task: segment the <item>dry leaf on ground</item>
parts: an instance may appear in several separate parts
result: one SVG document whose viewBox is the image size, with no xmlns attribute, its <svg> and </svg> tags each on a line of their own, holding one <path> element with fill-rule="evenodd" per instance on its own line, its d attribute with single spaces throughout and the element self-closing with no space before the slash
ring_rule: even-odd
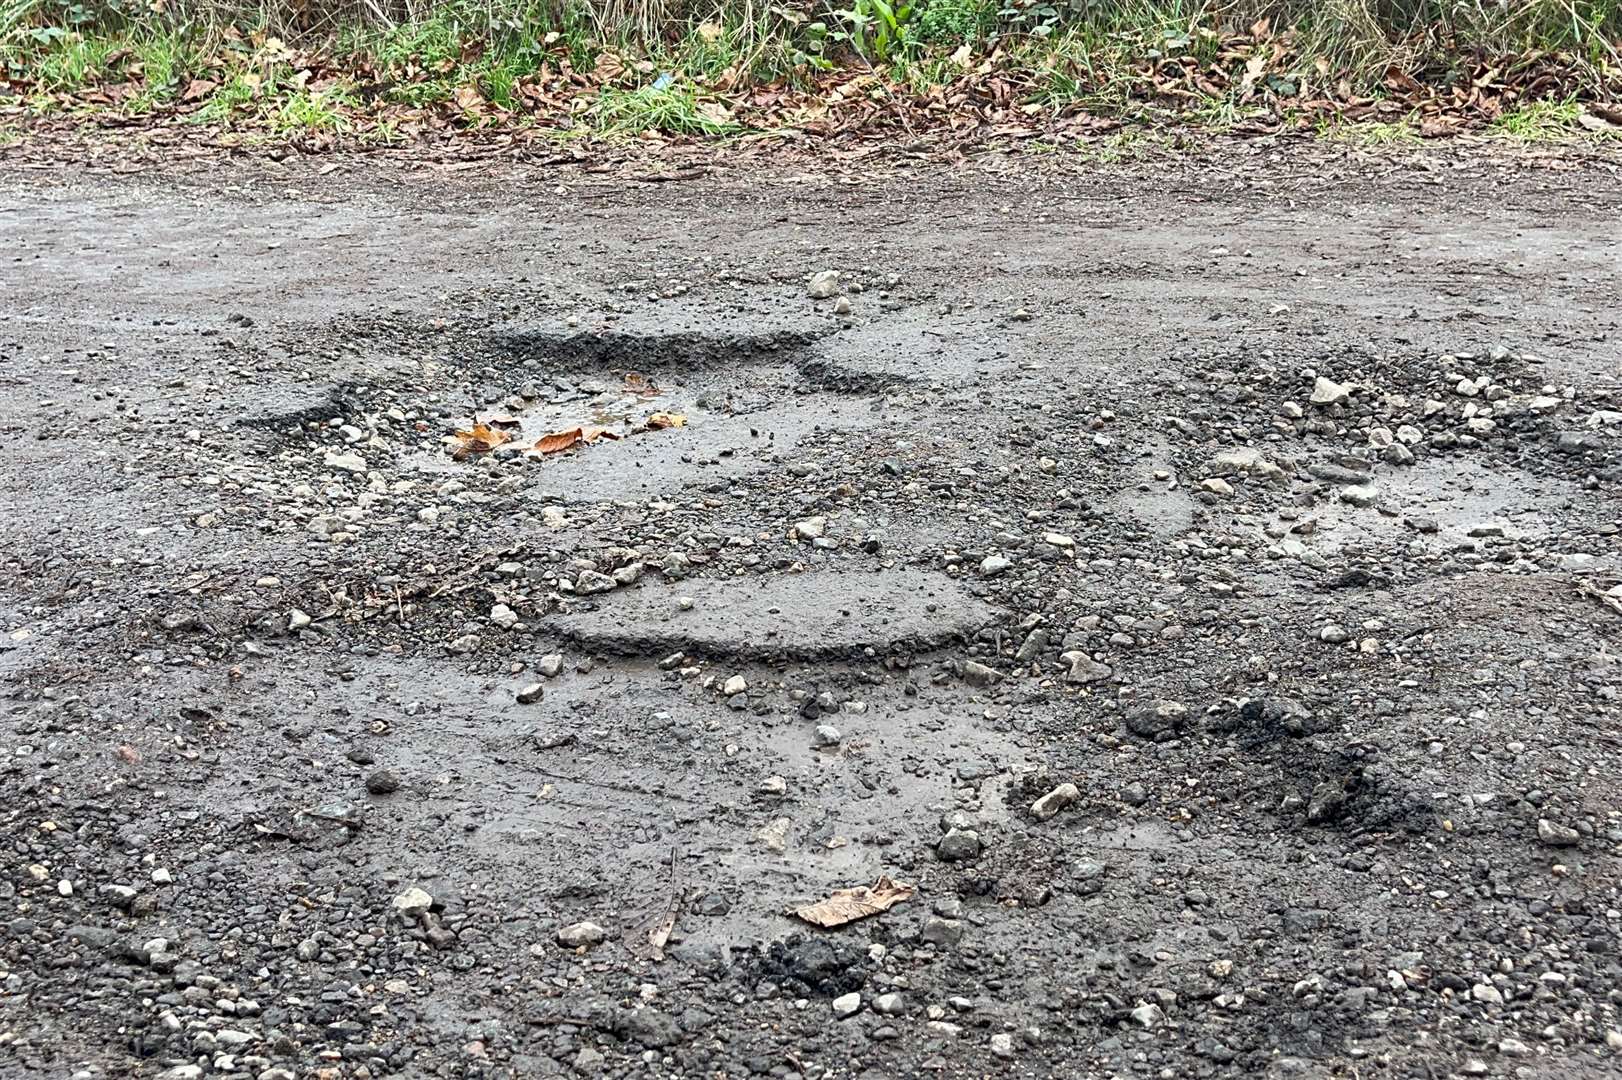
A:
<svg viewBox="0 0 1622 1080">
<path fill-rule="evenodd" d="M 1602 119 L 1614 126 L 1622 127 L 1622 104 L 1616 104 L 1604 102 L 1590 102 L 1585 107 L 1586 112 Z"/>
<path fill-rule="evenodd" d="M 657 396 L 661 391 L 653 380 L 642 374 L 634 371 L 625 373 L 624 378 L 624 387 L 627 392 L 647 397 Z"/>
<path fill-rule="evenodd" d="M 664 960 L 664 949 L 674 928 L 677 912 L 672 908 L 659 918 L 647 931 L 648 944 L 647 949 L 649 958 L 656 960 Z"/>
<path fill-rule="evenodd" d="M 649 416 L 644 426 L 646 430 L 659 430 L 671 428 L 680 428 L 686 426 L 686 419 L 685 414 L 664 412 L 655 412 Z"/>
<path fill-rule="evenodd" d="M 619 434 L 605 427 L 589 426 L 580 426 L 575 428 L 549 434 L 538 440 L 531 448 L 532 452 L 548 455 L 562 452 L 578 445 L 590 444 L 600 439 L 617 440 L 621 438 Z"/>
<path fill-rule="evenodd" d="M 472 455 L 485 453 L 511 440 L 511 435 L 480 422 L 476 421 L 470 431 L 457 430 L 450 440 L 453 444 L 452 455 L 454 460 L 461 461 Z"/>
<path fill-rule="evenodd" d="M 834 928 L 884 911 L 914 895 L 915 887 L 894 882 L 887 876 L 882 876 L 870 887 L 864 886 L 835 890 L 828 899 L 803 907 L 790 910 L 789 914 L 808 922 L 826 928 Z"/>
</svg>

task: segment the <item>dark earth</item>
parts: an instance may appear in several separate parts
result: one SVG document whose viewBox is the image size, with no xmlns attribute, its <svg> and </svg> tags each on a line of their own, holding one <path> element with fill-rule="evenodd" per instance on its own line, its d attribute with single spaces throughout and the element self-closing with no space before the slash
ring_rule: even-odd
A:
<svg viewBox="0 0 1622 1080">
<path fill-rule="evenodd" d="M 386 157 L 197 163 L 176 172 L 6 166 L 0 179 L 0 593 L 5 865 L 0 885 L 0 1074 L 9 1077 L 1250 1077 L 1616 1077 L 1622 1052 L 1622 175 L 1615 161 L 1476 150 L 1392 158 L 1237 146 L 1227 159 L 1109 166 L 1031 156 L 833 173 L 751 167 L 666 183 L 527 166 L 427 167 Z M 917 890 L 883 914 L 821 930 L 787 911 L 886 875 Z M 541 436 L 588 424 L 615 433 L 552 455 L 527 451 Z M 506 442 L 453 455 L 477 418 Z"/>
</svg>

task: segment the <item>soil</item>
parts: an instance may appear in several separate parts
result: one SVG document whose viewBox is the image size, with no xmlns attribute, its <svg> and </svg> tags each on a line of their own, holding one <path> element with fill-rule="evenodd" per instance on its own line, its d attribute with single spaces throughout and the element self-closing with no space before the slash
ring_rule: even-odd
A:
<svg viewBox="0 0 1622 1080">
<path fill-rule="evenodd" d="M 1210 161 L 1110 167 L 1025 157 L 799 176 L 763 167 L 661 184 L 534 167 L 424 168 L 387 158 L 196 162 L 169 175 L 17 167 L 0 176 L 0 462 L 4 875 L 0 882 L 0 1072 L 7 1076 L 482 1077 L 547 1076 L 1614 1077 L 1622 1047 L 1622 739 L 1622 183 L 1615 163 L 1475 152 L 1386 160 L 1273 149 Z M 888 910 L 829 931 L 787 912 L 885 875 L 917 891 Z M 554 455 L 526 451 L 543 435 L 587 424 L 617 433 Z M 453 454 L 477 419 L 507 437 L 486 452 Z"/>
</svg>

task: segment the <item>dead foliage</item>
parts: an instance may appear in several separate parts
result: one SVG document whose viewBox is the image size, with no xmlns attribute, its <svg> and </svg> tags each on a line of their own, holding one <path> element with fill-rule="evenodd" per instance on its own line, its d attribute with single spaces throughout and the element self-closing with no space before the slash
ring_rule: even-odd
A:
<svg viewBox="0 0 1622 1080">
<path fill-rule="evenodd" d="M 636 138 L 654 144 L 695 142 L 724 130 L 769 133 L 780 143 L 945 135 L 957 140 L 1011 140 L 1107 132 L 1130 120 L 1167 116 L 1199 118 L 1220 110 L 1226 131 L 1264 135 L 1334 121 L 1402 121 L 1427 138 L 1477 128 L 1522 105 L 1579 98 L 1590 101 L 1584 126 L 1622 125 L 1610 98 L 1622 89 L 1614 68 L 1596 86 L 1594 70 L 1576 57 L 1535 50 L 1508 56 L 1459 50 L 1451 70 L 1435 72 L 1396 44 L 1377 88 L 1362 87 L 1305 50 L 1297 34 L 1262 21 L 1238 32 L 1210 32 L 1201 50 L 1167 51 L 1112 67 L 996 46 L 977 57 L 965 46 L 951 56 L 946 78 L 925 88 L 898 82 L 890 69 L 857 62 L 764 84 L 736 66 L 701 79 L 675 81 L 691 104 L 681 124 L 654 116 Z M 659 94 L 664 79 L 652 63 L 604 49 L 588 68 L 579 68 L 564 42 L 537 43 L 542 50 L 536 70 L 514 81 L 498 102 L 476 79 L 455 86 L 444 100 L 414 104 L 398 91 L 420 82 L 458 77 L 461 67 L 425 70 L 409 61 L 381 68 L 365 57 L 338 57 L 258 36 L 202 62 L 203 73 L 166 101 L 152 102 L 139 64 L 106 62 L 81 86 L 53 92 L 30 82 L 25 68 L 0 68 L 0 87 L 9 82 L 13 105 L 0 94 L 0 115 L 30 126 L 88 123 L 161 129 L 183 125 L 187 136 L 232 146 L 272 128 L 302 153 L 372 143 L 384 132 L 394 143 L 493 142 L 500 146 L 554 149 L 557 131 L 580 132 L 608 94 Z M 278 130 L 274 95 L 295 91 L 321 99 L 331 121 Z M 228 78 L 257 97 L 222 111 L 217 101 Z"/>
</svg>

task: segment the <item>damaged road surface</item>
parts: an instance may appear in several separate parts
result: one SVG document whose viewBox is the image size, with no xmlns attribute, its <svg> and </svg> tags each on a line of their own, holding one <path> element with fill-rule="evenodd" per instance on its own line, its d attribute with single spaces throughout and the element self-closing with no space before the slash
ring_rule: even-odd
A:
<svg viewBox="0 0 1622 1080">
<path fill-rule="evenodd" d="M 1467 160 L 1365 180 L 1342 164 L 1284 158 L 1217 175 L 1176 167 L 1069 176 L 1031 164 L 906 174 L 903 204 L 886 184 L 711 179 L 648 188 L 544 172 L 478 180 L 242 163 L 175 180 L 9 175 L 0 181 L 6 302 L 0 320 L 4 870 L 0 880 L 0 1075 L 38 1077 L 1076 1077 L 1614 1077 L 1622 1051 L 1619 716 L 1622 681 L 1622 188 L 1613 167 Z"/>
</svg>

